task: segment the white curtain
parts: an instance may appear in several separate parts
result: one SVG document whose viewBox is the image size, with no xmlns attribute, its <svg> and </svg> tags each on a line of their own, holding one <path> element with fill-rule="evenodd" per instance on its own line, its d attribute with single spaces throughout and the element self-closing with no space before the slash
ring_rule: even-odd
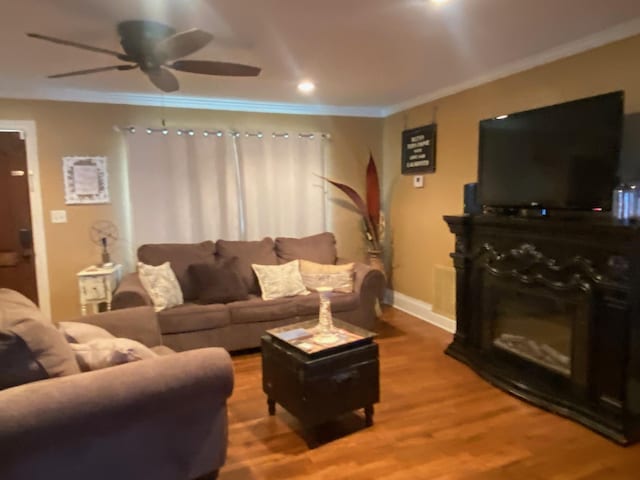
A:
<svg viewBox="0 0 640 480">
<path fill-rule="evenodd" d="M 134 133 L 124 130 L 128 154 L 128 181 L 129 185 L 132 243 L 134 248 L 146 243 L 194 242 L 224 238 L 230 240 L 242 239 L 255 240 L 265 237 L 289 236 L 296 237 L 318 233 L 327 230 L 325 198 L 322 182 L 316 175 L 324 174 L 324 140 L 321 134 L 260 135 L 242 133 L 204 136 L 202 132 L 194 131 L 194 135 L 178 135 L 172 130 L 166 135 L 156 132 L 148 134 L 139 129 Z"/>
<path fill-rule="evenodd" d="M 260 137 L 246 134 L 238 137 L 238 150 L 243 208 L 246 228 L 244 237 L 248 240 L 257 240 L 266 236 L 275 237 L 279 236 L 298 237 L 319 233 L 326 230 L 325 200 L 322 182 L 317 176 L 324 174 L 323 145 L 325 141 L 320 134 L 279 136 L 267 135 Z"/>
<path fill-rule="evenodd" d="M 227 135 L 176 135 L 173 131 L 166 136 L 159 133 L 148 134 L 139 132 L 125 134 L 128 153 L 128 177 L 130 197 L 131 229 L 134 248 L 145 243 L 196 242 L 220 238 L 241 239 L 241 225 L 236 158 L 233 139 Z"/>
</svg>

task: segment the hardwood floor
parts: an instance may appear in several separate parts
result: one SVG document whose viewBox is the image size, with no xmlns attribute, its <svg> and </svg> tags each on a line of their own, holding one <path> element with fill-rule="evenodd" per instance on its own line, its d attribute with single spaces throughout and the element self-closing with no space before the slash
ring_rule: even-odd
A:
<svg viewBox="0 0 640 480">
<path fill-rule="evenodd" d="M 234 356 L 236 386 L 229 404 L 230 425 L 228 458 L 218 480 L 307 479 L 313 480 L 416 479 L 502 479 L 535 480 L 596 479 L 640 479 L 640 444 L 630 447 L 621 447 L 575 423 L 532 406 L 493 387 L 478 377 L 469 368 L 442 353 L 451 338 L 450 334 L 395 309 L 386 308 L 378 330 L 379 334 L 381 377 L 381 402 L 376 405 L 373 427 L 365 428 L 362 410 L 323 427 L 320 433 L 322 444 L 314 450 L 308 449 L 297 421 L 278 405 L 275 417 L 268 416 L 265 396 L 262 391 L 259 352 Z"/>
</svg>

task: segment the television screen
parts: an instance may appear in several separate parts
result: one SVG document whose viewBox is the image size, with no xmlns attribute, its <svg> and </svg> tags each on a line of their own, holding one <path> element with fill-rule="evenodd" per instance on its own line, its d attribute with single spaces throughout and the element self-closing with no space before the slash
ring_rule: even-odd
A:
<svg viewBox="0 0 640 480">
<path fill-rule="evenodd" d="M 480 122 L 478 187 L 480 204 L 496 207 L 590 210 L 595 209 L 611 210 L 612 192 L 618 181 L 617 177 L 623 121 L 623 92 L 619 91 L 537 109 L 502 116 Z"/>
</svg>

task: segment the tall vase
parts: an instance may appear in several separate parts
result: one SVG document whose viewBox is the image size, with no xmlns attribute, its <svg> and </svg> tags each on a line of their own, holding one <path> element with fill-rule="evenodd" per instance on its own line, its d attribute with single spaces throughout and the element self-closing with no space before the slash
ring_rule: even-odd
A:
<svg viewBox="0 0 640 480">
<path fill-rule="evenodd" d="M 379 270 L 386 276 L 384 265 L 382 258 L 382 250 L 378 249 L 370 249 L 367 251 L 368 255 L 368 264 L 373 268 Z"/>
<path fill-rule="evenodd" d="M 382 257 L 382 249 L 370 249 L 367 251 L 368 255 L 368 263 L 371 268 L 381 271 L 385 278 L 385 282 L 386 284 L 387 277 Z M 382 317 L 382 309 L 380 304 L 380 300 L 376 297 L 374 309 L 376 317 Z"/>
</svg>

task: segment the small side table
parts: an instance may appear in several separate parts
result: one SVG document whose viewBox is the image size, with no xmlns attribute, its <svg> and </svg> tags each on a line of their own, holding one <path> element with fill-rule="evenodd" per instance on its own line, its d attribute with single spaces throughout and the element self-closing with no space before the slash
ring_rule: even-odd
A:
<svg viewBox="0 0 640 480">
<path fill-rule="evenodd" d="M 117 264 L 109 266 L 90 266 L 77 273 L 79 288 L 81 309 L 82 315 L 86 315 L 88 303 L 93 305 L 93 311 L 97 313 L 99 304 L 106 303 L 107 310 L 111 309 L 112 292 L 115 290 L 121 278 L 122 265 Z"/>
</svg>

